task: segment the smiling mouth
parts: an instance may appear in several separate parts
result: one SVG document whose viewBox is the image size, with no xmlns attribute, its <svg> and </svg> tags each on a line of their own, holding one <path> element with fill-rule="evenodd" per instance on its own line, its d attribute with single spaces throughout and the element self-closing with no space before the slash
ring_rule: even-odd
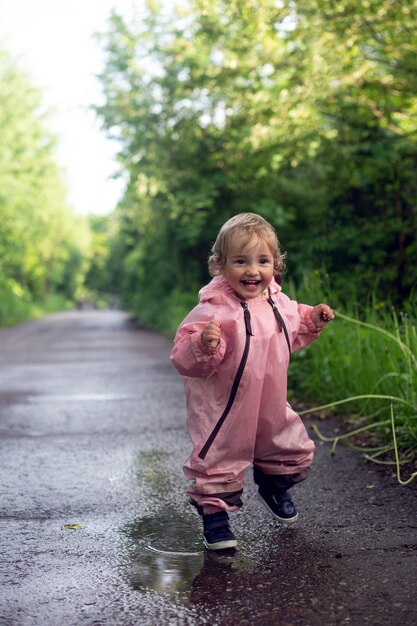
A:
<svg viewBox="0 0 417 626">
<path fill-rule="evenodd" d="M 257 286 L 262 282 L 259 280 L 242 280 L 241 283 L 246 286 L 255 287 L 253 286 Z"/>
</svg>

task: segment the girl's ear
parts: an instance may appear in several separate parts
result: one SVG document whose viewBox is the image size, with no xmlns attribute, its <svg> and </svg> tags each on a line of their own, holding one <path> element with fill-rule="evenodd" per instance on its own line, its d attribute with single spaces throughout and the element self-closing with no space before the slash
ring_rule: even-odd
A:
<svg viewBox="0 0 417 626">
<path fill-rule="evenodd" d="M 224 275 L 224 271 L 226 259 L 224 257 L 220 257 L 218 260 L 218 262 L 216 264 L 216 268 L 218 271 L 220 275 Z"/>
</svg>

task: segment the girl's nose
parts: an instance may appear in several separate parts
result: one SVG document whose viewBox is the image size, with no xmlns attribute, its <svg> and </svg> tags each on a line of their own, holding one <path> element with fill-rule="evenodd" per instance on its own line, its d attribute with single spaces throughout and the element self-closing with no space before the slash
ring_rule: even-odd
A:
<svg viewBox="0 0 417 626">
<path fill-rule="evenodd" d="M 252 276 L 253 275 L 257 275 L 258 273 L 258 271 L 255 265 L 248 265 L 246 272 L 248 274 Z"/>
</svg>

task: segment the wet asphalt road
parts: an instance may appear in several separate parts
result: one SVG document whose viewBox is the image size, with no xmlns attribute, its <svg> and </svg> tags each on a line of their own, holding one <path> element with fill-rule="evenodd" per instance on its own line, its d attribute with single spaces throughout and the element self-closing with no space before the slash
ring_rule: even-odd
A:
<svg viewBox="0 0 417 626">
<path fill-rule="evenodd" d="M 286 528 L 272 521 L 256 499 L 250 471 L 245 490 L 245 507 L 231 518 L 240 546 L 236 553 L 217 554 L 204 551 L 201 544 L 199 520 L 186 503 L 181 465 L 189 453 L 182 383 L 169 361 L 170 341 L 137 328 L 125 313 L 84 311 L 60 314 L 0 332 L 0 456 L 1 460 L 0 565 L 0 624 L 9 626 L 148 625 L 240 625 L 279 626 L 416 624 L 417 538 L 417 491 L 399 487 L 393 477 L 381 474 L 350 450 L 341 448 L 333 460 L 327 446 L 318 446 L 314 471 L 309 480 L 294 491 L 300 514 L 296 528 Z"/>
</svg>

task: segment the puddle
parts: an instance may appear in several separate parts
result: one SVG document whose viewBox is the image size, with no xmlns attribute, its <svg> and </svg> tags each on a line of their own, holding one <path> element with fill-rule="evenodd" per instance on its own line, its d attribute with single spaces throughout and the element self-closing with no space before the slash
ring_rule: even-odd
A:
<svg viewBox="0 0 417 626">
<path fill-rule="evenodd" d="M 194 603 L 196 594 L 203 596 L 214 588 L 216 578 L 220 575 L 247 576 L 257 567 L 257 560 L 253 558 L 242 549 L 236 550 L 232 549 L 218 552 L 206 550 L 202 543 L 202 522 L 195 514 L 180 516 L 175 512 L 166 511 L 155 516 L 140 518 L 123 527 L 122 532 L 129 539 L 128 550 L 129 559 L 125 571 L 130 584 L 133 588 L 143 592 L 152 591 L 168 594 L 182 604 L 187 605 Z M 242 532 L 239 537 L 244 538 Z"/>
<path fill-rule="evenodd" d="M 122 528 L 128 557 L 123 566 L 124 574 L 132 588 L 143 594 L 159 593 L 178 606 L 197 611 L 204 624 L 236 623 L 237 610 L 239 615 L 239 623 L 252 624 L 254 614 L 266 621 L 257 623 L 269 623 L 269 616 L 277 610 L 276 600 L 277 596 L 291 614 L 291 623 L 317 623 L 316 607 L 326 602 L 328 589 L 334 575 L 334 556 L 325 545 L 304 531 L 275 525 L 253 529 L 247 524 L 235 524 L 240 548 L 227 551 L 210 551 L 203 548 L 201 520 L 192 514 L 181 515 L 175 510 L 166 510 L 158 514 L 134 520 Z M 294 589 L 298 589 L 300 593 L 294 594 Z"/>
<path fill-rule="evenodd" d="M 132 587 L 139 590 L 150 589 L 160 592 L 183 596 L 188 593 L 194 580 L 201 570 L 204 559 L 204 554 L 182 556 L 178 554 L 156 553 L 152 554 L 144 550 L 133 559 L 130 575 L 130 579 Z"/>
<path fill-rule="evenodd" d="M 142 518 L 123 528 L 123 533 L 128 536 L 131 541 L 129 549 L 130 561 L 128 575 L 132 587 L 139 590 L 152 590 L 179 596 L 187 593 L 191 587 L 194 579 L 199 573 L 204 563 L 204 551 L 201 545 L 199 518 L 192 520 L 188 517 L 180 517 L 174 513 L 165 512 L 153 517 Z"/>
</svg>

